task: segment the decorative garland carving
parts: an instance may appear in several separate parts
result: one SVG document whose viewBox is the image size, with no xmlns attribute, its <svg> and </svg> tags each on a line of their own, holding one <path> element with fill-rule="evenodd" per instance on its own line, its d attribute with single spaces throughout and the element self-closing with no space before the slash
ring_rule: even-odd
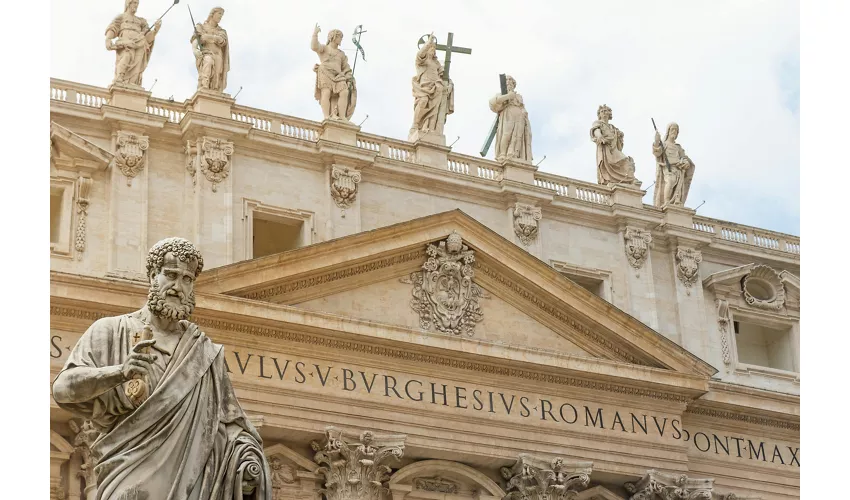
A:
<svg viewBox="0 0 850 500">
<path fill-rule="evenodd" d="M 433 492 L 449 494 L 456 494 L 458 491 L 458 484 L 438 476 L 431 478 L 416 478 L 414 481 L 414 487 L 419 490 Z"/>
<path fill-rule="evenodd" d="M 584 490 L 588 486 L 592 469 L 592 462 L 567 462 L 562 458 L 558 457 L 547 463 L 545 460 L 526 454 L 520 454 L 516 463 L 511 467 L 501 467 L 501 473 L 507 483 L 505 500 L 568 500 L 575 499 L 580 491 Z"/>
<path fill-rule="evenodd" d="M 87 209 L 89 205 L 89 196 L 92 184 L 92 178 L 79 176 L 77 183 L 77 209 L 78 219 L 75 234 L 75 249 L 77 252 L 77 259 L 81 259 L 86 246 Z"/>
<path fill-rule="evenodd" d="M 539 226 L 538 221 L 542 220 L 542 208 L 527 204 L 516 203 L 513 212 L 513 218 L 515 234 L 526 247 L 537 238 L 539 231 Z"/>
<path fill-rule="evenodd" d="M 779 274 L 773 269 L 768 266 L 762 265 L 755 265 L 747 275 L 742 278 L 741 285 L 743 295 L 747 304 L 753 307 L 773 311 L 781 310 L 785 305 L 786 293 L 784 284 Z M 770 297 L 764 295 L 766 292 Z"/>
<path fill-rule="evenodd" d="M 727 365 L 731 363 L 731 350 L 729 338 L 729 328 L 731 320 L 728 303 L 725 299 L 717 299 L 716 302 L 718 326 L 721 334 L 721 346 L 723 362 Z"/>
<path fill-rule="evenodd" d="M 123 175 L 127 178 L 127 185 L 130 186 L 132 179 L 138 175 L 144 168 L 145 153 L 149 147 L 149 137 L 122 131 L 117 131 L 117 149 L 115 158 L 118 166 Z"/>
<path fill-rule="evenodd" d="M 632 227 L 627 227 L 624 234 L 625 246 L 625 251 L 630 265 L 637 270 L 641 269 L 649 255 L 649 245 L 652 240 L 650 231 Z"/>
<path fill-rule="evenodd" d="M 356 198 L 358 188 L 358 184 L 362 178 L 361 174 L 358 170 L 347 167 L 334 165 L 332 166 L 330 187 L 331 195 L 337 206 L 344 209 L 349 208 Z"/>
<path fill-rule="evenodd" d="M 628 482 L 624 484 L 626 491 L 632 494 L 629 500 L 712 500 L 713 479 L 693 479 L 684 474 L 677 475 L 664 473 L 654 470 L 649 470 L 645 476 L 637 482 Z"/>
<path fill-rule="evenodd" d="M 100 435 L 100 432 L 95 428 L 90 420 L 85 420 L 81 424 L 74 420 L 70 420 L 69 425 L 75 434 L 74 441 L 75 450 L 80 456 L 81 461 L 80 470 L 77 475 L 85 481 L 85 490 L 86 494 L 96 488 L 96 475 L 94 469 L 95 464 L 92 454 L 91 447 Z"/>
<path fill-rule="evenodd" d="M 217 193 L 217 185 L 225 180 L 231 171 L 230 158 L 234 151 L 234 143 L 221 139 L 204 137 L 201 138 L 200 157 L 201 170 L 205 177 L 212 185 L 212 191 Z"/>
<path fill-rule="evenodd" d="M 269 327 L 263 327 L 196 316 L 191 319 L 201 327 L 222 331 L 311 345 L 321 349 L 336 349 L 412 362 L 428 364 L 456 369 L 473 371 L 492 375 L 523 379 L 541 383 L 547 383 L 626 395 L 645 397 L 657 400 L 684 403 L 691 403 L 693 399 L 679 394 L 608 383 L 595 380 L 570 377 L 463 360 L 435 355 L 418 353 L 407 350 L 351 341 L 345 341 Z M 50 316 L 69 317 L 92 322 L 107 316 L 122 313 L 118 311 L 108 313 L 68 307 L 50 305 Z"/>
<path fill-rule="evenodd" d="M 193 186 L 196 186 L 197 175 L 198 150 L 197 145 L 192 143 L 191 141 L 188 141 L 184 147 L 184 151 L 186 155 L 186 171 L 191 175 Z"/>
<path fill-rule="evenodd" d="M 295 468 L 284 462 L 278 455 L 274 455 L 268 458 L 269 467 L 271 475 L 272 491 L 274 500 L 280 500 L 284 499 L 282 490 L 296 483 L 297 479 L 297 474 Z"/>
<path fill-rule="evenodd" d="M 328 428 L 323 443 L 312 441 L 311 446 L 315 452 L 314 461 L 321 466 L 317 471 L 325 477 L 325 487 L 322 491 L 328 500 L 383 500 L 384 494 L 389 491 L 385 484 L 389 480 L 392 469 L 385 463 L 398 460 L 403 456 L 404 444 L 404 436 L 379 436 L 369 431 L 362 432 L 357 440 L 336 429 Z"/>
<path fill-rule="evenodd" d="M 699 265 L 702 261 L 702 256 L 700 252 L 692 248 L 682 247 L 677 247 L 675 256 L 677 275 L 680 280 L 688 289 L 687 293 L 690 295 L 689 288 L 695 284 L 699 276 Z"/>
</svg>

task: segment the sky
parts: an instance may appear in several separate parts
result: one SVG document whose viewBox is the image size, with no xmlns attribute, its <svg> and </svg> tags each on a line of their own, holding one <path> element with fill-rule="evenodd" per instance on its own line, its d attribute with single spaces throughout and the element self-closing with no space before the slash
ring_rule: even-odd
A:
<svg viewBox="0 0 850 500">
<path fill-rule="evenodd" d="M 322 113 L 313 96 L 315 53 L 309 49 L 314 24 L 320 24 L 322 43 L 332 28 L 346 33 L 342 47 L 354 62 L 353 30 L 363 24 L 362 44 L 367 58 L 356 63 L 358 104 L 352 120 L 365 132 L 406 140 L 414 112 L 410 84 L 419 37 L 431 32 L 444 44 L 448 32 L 454 32 L 454 45 L 472 48 L 472 55 L 453 54 L 450 74 L 455 86 L 455 111 L 447 120 L 445 136 L 456 152 L 477 156 L 494 118 L 487 100 L 499 92 L 499 73 L 513 75 L 530 116 L 534 162 L 541 171 L 595 183 L 595 147 L 588 132 L 601 103 L 613 108 L 613 122 L 625 135 L 623 152 L 634 158 L 647 203 L 652 203 L 656 168 L 651 149 L 654 133 L 650 118 L 654 118 L 662 134 L 671 120 L 680 124 L 679 142 L 697 167 L 686 205 L 704 216 L 800 235 L 800 126 L 799 109 L 800 51 L 799 2 L 783 0 L 680 0 L 536 1 L 468 0 L 418 2 L 373 0 L 292 2 L 249 0 L 229 1 L 190 0 L 194 21 L 202 23 L 213 6 L 225 8 L 222 26 L 227 30 L 232 50 L 227 92 L 243 105 L 319 121 Z M 104 48 L 105 27 L 123 10 L 124 0 L 51 1 L 50 76 L 107 88 L 113 77 L 115 55 Z M 197 74 L 189 41 L 193 29 L 185 0 L 166 14 L 142 83 L 157 97 L 187 100 L 196 90 Z M 152 23 L 172 4 L 169 0 L 141 0 L 138 14 Z"/>
</svg>

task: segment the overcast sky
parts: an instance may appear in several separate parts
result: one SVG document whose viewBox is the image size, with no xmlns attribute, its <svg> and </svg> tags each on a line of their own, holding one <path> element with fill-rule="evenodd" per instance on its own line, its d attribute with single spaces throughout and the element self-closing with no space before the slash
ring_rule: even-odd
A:
<svg viewBox="0 0 850 500">
<path fill-rule="evenodd" d="M 570 0 L 507 2 L 499 0 L 294 2 L 249 0 L 189 1 L 197 23 L 203 21 L 214 5 L 226 9 L 222 23 L 232 43 L 228 93 L 243 88 L 237 99 L 240 104 L 320 121 L 321 111 L 313 96 L 315 54 L 309 48 L 313 25 L 319 22 L 322 43 L 330 29 L 342 29 L 350 61 L 354 58 L 351 36 L 356 25 L 363 24 L 362 44 L 368 60 L 357 62 L 358 107 L 351 121 L 363 123 L 363 131 L 405 140 L 412 121 L 411 81 L 417 39 L 432 30 L 442 44 L 448 31 L 454 32 L 454 45 L 472 48 L 472 55 L 454 54 L 450 73 L 456 87 L 455 113 L 448 118 L 445 135 L 456 151 L 476 156 L 494 118 L 487 100 L 499 91 L 498 73 L 513 75 L 530 115 L 535 163 L 544 158 L 539 170 L 595 183 L 595 145 L 589 140 L 589 128 L 603 102 L 613 109 L 613 123 L 625 133 L 624 153 L 636 159 L 637 176 L 649 190 L 643 202 L 652 203 L 655 163 L 651 152 L 653 116 L 662 133 L 671 120 L 680 124 L 679 142 L 697 166 L 687 205 L 708 216 L 799 235 L 800 222 L 799 69 L 799 2 L 780 0 L 609 0 L 603 3 Z M 123 10 L 123 0 L 51 1 L 51 76 L 106 87 L 113 77 L 114 54 L 105 50 L 103 34 L 110 21 Z M 196 72 L 189 41 L 193 27 L 183 0 L 165 17 L 143 83 L 156 97 L 189 99 L 196 87 Z M 170 0 L 141 0 L 138 14 L 152 23 L 170 4 Z"/>
</svg>

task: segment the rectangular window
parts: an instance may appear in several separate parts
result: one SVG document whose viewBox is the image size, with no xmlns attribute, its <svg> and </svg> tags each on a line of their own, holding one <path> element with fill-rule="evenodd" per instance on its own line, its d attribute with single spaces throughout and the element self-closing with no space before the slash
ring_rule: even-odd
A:
<svg viewBox="0 0 850 500">
<path fill-rule="evenodd" d="M 583 288 L 600 297 L 609 302 L 612 301 L 610 290 L 610 282 L 611 276 L 610 272 L 598 269 L 586 268 L 566 263 L 552 260 L 552 265 L 556 270 Z"/>
<path fill-rule="evenodd" d="M 775 328 L 738 320 L 737 322 L 736 340 L 738 360 L 741 363 L 787 371 L 794 371 L 794 359 L 790 328 Z"/>
<path fill-rule="evenodd" d="M 253 257 L 256 258 L 283 252 L 304 246 L 302 239 L 304 221 L 295 219 L 277 218 L 265 218 L 254 213 L 253 218 Z"/>
<path fill-rule="evenodd" d="M 64 190 L 60 188 L 51 188 L 50 193 L 50 242 L 54 244 L 59 243 L 61 227 L 62 223 Z"/>
</svg>

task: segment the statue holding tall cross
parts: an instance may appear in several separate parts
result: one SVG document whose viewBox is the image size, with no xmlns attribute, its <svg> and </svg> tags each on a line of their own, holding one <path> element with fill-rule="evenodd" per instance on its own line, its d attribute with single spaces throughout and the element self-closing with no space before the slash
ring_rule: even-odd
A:
<svg viewBox="0 0 850 500">
<path fill-rule="evenodd" d="M 420 46 L 415 59 L 416 75 L 412 79 L 412 87 L 414 99 L 414 115 L 413 124 L 410 131 L 410 140 L 414 141 L 414 136 L 420 137 L 430 135 L 443 136 L 446 116 L 454 111 L 454 91 L 453 83 L 449 77 L 452 52 L 471 54 L 471 49 L 452 46 L 453 33 L 449 33 L 446 45 L 438 44 L 436 38 L 431 35 L 420 39 Z M 440 63 L 436 54 L 437 49 L 446 51 L 445 66 Z"/>
<path fill-rule="evenodd" d="M 489 104 L 491 110 L 498 114 L 496 127 L 491 133 L 491 137 L 495 138 L 495 156 L 497 161 L 513 160 L 532 162 L 531 139 L 531 127 L 521 94 L 515 93 L 516 85 L 516 80 L 508 74 L 505 79 L 505 93 L 501 93 L 490 99 Z M 488 138 L 487 147 L 492 139 Z"/>
</svg>

